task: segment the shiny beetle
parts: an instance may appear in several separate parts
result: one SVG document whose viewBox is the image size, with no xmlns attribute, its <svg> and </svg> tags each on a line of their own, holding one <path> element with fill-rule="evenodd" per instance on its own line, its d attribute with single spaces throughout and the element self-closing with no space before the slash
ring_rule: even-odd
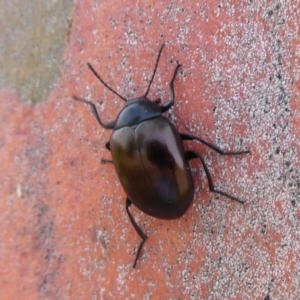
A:
<svg viewBox="0 0 300 300">
<path fill-rule="evenodd" d="M 146 98 L 154 78 L 164 45 L 160 49 L 156 60 L 156 64 L 146 92 L 143 96 L 129 100 L 119 94 L 106 84 L 90 63 L 87 64 L 89 68 L 102 84 L 113 93 L 127 103 L 120 112 L 116 120 L 106 124 L 102 122 L 94 104 L 90 101 L 73 96 L 74 100 L 83 102 L 89 105 L 100 126 L 104 128 L 113 130 L 110 139 L 106 144 L 106 148 L 111 151 L 114 166 L 120 181 L 127 196 L 126 201 L 126 211 L 134 228 L 142 240 L 137 251 L 133 267 L 135 267 L 141 251 L 147 237 L 136 223 L 129 209 L 132 203 L 143 212 L 153 217 L 165 219 L 173 219 L 181 217 L 187 210 L 193 200 L 194 190 L 194 184 L 188 161 L 196 158 L 200 159 L 207 177 L 210 191 L 220 194 L 239 202 L 244 203 L 237 198 L 215 188 L 210 174 L 202 155 L 195 151 L 186 151 L 183 144 L 183 140 L 199 141 L 222 155 L 232 155 L 249 153 L 249 150 L 234 152 L 226 152 L 198 137 L 185 133 L 179 133 L 173 124 L 166 118 L 161 115 L 173 106 L 175 100 L 174 83 L 180 64 L 176 66 L 170 85 L 171 99 L 160 105 L 161 99 L 153 101 Z"/>
</svg>

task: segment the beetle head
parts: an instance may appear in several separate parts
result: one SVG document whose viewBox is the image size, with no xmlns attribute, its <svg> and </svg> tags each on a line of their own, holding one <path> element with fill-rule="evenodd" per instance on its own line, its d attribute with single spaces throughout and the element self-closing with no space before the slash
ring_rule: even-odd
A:
<svg viewBox="0 0 300 300">
<path fill-rule="evenodd" d="M 162 115 L 161 109 L 156 103 L 149 100 L 145 95 L 141 97 L 132 99 L 127 101 L 125 107 L 121 111 L 117 119 L 115 129 L 117 129 L 128 126 L 131 127 L 136 127 L 140 123 L 146 120 L 155 118 Z"/>
</svg>

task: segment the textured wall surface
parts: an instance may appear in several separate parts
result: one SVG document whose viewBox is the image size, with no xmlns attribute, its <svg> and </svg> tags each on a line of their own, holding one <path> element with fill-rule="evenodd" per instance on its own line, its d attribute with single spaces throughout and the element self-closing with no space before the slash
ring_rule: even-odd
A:
<svg viewBox="0 0 300 300">
<path fill-rule="evenodd" d="M 2 299 L 84 299 L 266 299 L 298 299 L 300 292 L 300 158 L 300 94 L 300 44 L 299 35 L 300 1 L 170 1 L 163 3 L 155 1 L 77 1 L 74 5 L 68 43 L 61 62 L 62 75 L 42 104 L 26 105 L 21 102 L 23 95 L 8 85 L 0 89 L 0 193 L 0 287 Z M 186 142 L 186 147 L 203 153 L 217 188 L 245 200 L 244 205 L 209 191 L 206 177 L 200 162 L 193 161 L 191 166 L 196 188 L 193 204 L 182 218 L 170 221 L 154 219 L 132 208 L 133 215 L 148 237 L 136 270 L 132 265 L 140 239 L 131 225 L 125 210 L 125 196 L 112 164 L 101 165 L 101 158 L 111 158 L 104 145 L 111 133 L 100 127 L 87 106 L 72 100 L 72 94 L 93 100 L 104 122 L 114 120 L 124 103 L 99 83 L 85 63 L 90 62 L 108 84 L 125 97 L 134 98 L 144 93 L 151 76 L 158 50 L 164 41 L 166 45 L 149 96 L 167 101 L 170 97 L 169 84 L 177 61 L 183 65 L 174 84 L 177 100 L 173 109 L 166 114 L 182 132 L 192 133 L 226 150 L 251 149 L 251 155 L 223 157 L 199 143 Z"/>
<path fill-rule="evenodd" d="M 28 1 L 16 0 L 0 0 L 0 26 L 1 30 L 0 41 L 0 86 L 16 90 L 22 101 L 34 103 L 42 102 L 46 100 L 49 94 L 54 88 L 59 79 L 61 71 L 61 58 L 68 42 L 68 29 L 71 25 L 71 13 L 73 0 L 55 1 L 57 0 L 46 1 L 32 0 Z"/>
</svg>

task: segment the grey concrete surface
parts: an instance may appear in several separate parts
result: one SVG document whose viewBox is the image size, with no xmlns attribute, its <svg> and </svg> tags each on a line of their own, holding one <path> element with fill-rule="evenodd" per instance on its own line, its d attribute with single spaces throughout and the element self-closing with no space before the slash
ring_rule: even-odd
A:
<svg viewBox="0 0 300 300">
<path fill-rule="evenodd" d="M 48 95 L 58 81 L 60 74 L 61 59 L 68 41 L 68 30 L 70 24 L 73 0 L 57 1 L 58 0 L 45 1 L 33 0 L 29 1 L 15 0 L 8 1 L 4 0 L 0 0 L 0 26 L 1 30 L 0 41 L 0 88 L 6 88 L 13 89 L 20 97 L 24 101 L 35 103 L 47 100 Z"/>
</svg>

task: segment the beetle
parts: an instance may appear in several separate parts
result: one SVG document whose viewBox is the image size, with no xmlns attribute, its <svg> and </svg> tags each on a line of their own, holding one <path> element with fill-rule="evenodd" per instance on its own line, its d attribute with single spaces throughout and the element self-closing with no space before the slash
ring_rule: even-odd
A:
<svg viewBox="0 0 300 300">
<path fill-rule="evenodd" d="M 147 236 L 136 223 L 129 209 L 132 204 L 145 213 L 156 218 L 167 219 L 175 219 L 180 217 L 186 212 L 194 197 L 194 183 L 189 164 L 191 159 L 200 159 L 207 177 L 210 191 L 227 197 L 243 204 L 242 200 L 215 188 L 208 168 L 201 154 L 195 151 L 186 151 L 183 144 L 184 140 L 199 141 L 222 155 L 234 155 L 250 153 L 249 150 L 234 152 L 226 152 L 199 137 L 186 133 L 179 133 L 175 127 L 163 114 L 171 108 L 175 102 L 174 82 L 181 64 L 177 64 L 170 84 L 171 100 L 161 104 L 160 98 L 154 101 L 149 100 L 147 96 L 156 73 L 158 65 L 164 45 L 160 48 L 150 82 L 144 95 L 133 99 L 126 99 L 108 85 L 95 70 L 90 63 L 86 63 L 88 67 L 98 80 L 110 91 L 127 103 L 119 113 L 115 121 L 108 123 L 103 123 L 93 102 L 73 95 L 74 100 L 88 104 L 101 127 L 113 130 L 110 139 L 106 144 L 106 148 L 111 152 L 114 166 L 121 184 L 127 196 L 126 201 L 126 211 L 133 226 L 141 239 L 132 268 L 135 268 L 142 248 L 146 240 Z"/>
</svg>

